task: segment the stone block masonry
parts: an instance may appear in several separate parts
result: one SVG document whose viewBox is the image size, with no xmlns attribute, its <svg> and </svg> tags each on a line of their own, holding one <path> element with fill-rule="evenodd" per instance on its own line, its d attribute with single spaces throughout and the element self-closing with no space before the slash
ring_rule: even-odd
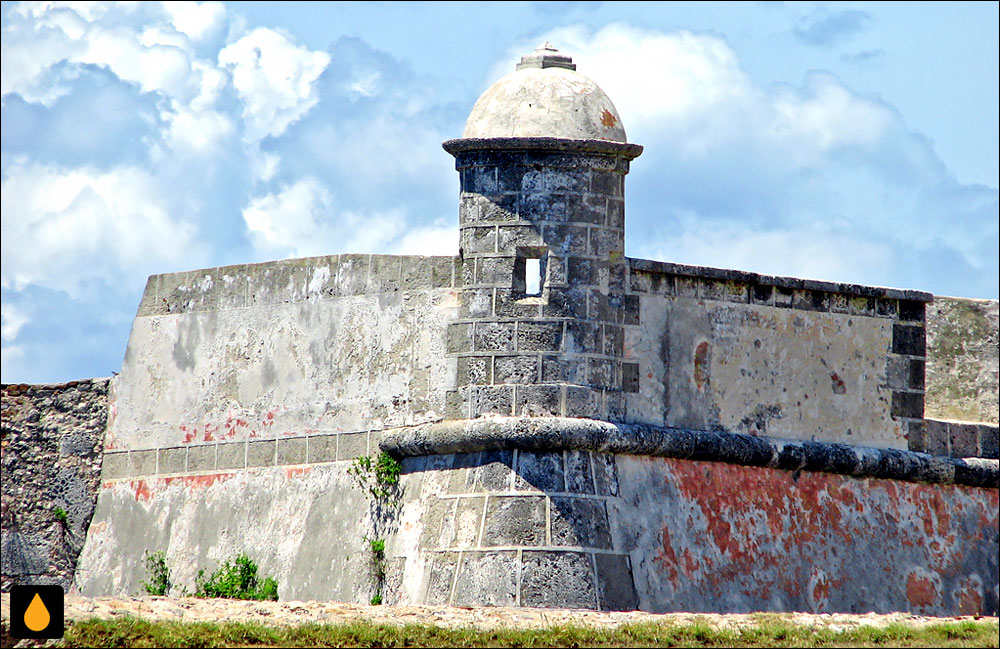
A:
<svg viewBox="0 0 1000 649">
<path fill-rule="evenodd" d="M 927 362 L 952 337 L 927 335 L 941 311 L 926 310 L 932 296 L 924 292 L 831 283 L 625 258 L 625 175 L 643 147 L 630 143 L 610 98 L 547 44 L 483 94 L 470 115 L 462 139 L 444 142 L 459 171 L 458 257 L 338 255 L 154 276 L 145 289 L 121 372 L 109 385 L 109 420 L 100 493 L 75 580 L 85 594 L 136 593 L 144 577 L 143 552 L 163 550 L 180 585 L 237 552 L 247 552 L 277 581 L 281 599 L 370 600 L 370 540 L 385 540 L 387 576 L 377 587 L 385 602 L 698 611 L 810 610 L 819 612 L 904 610 L 922 614 L 997 613 L 999 461 L 972 455 L 996 456 L 995 427 L 925 420 L 925 379 L 941 373 Z M 403 475 L 390 505 L 352 484 L 351 459 L 382 449 L 402 461 Z M 990 404 L 978 389 L 965 402 Z M 973 333 L 978 316 L 958 328 Z"/>
<path fill-rule="evenodd" d="M 922 434 L 926 351 L 924 339 L 925 304 L 933 297 L 925 292 L 805 280 L 628 258 L 627 306 L 632 315 L 626 323 L 623 370 L 631 377 L 626 421 L 904 449 L 922 450 L 909 442 Z"/>
<path fill-rule="evenodd" d="M 2 579 L 0 586 L 5 593 L 13 584 L 57 584 L 68 590 L 73 583 L 77 560 L 85 540 L 95 505 L 101 475 L 103 442 L 107 421 L 107 379 L 90 379 L 55 385 L 2 385 L 2 437 L 0 441 L 2 472 Z"/>
<path fill-rule="evenodd" d="M 978 460 L 967 467 L 984 474 L 961 485 L 963 461 L 936 460 L 904 451 L 885 451 L 806 442 L 792 443 L 719 434 L 660 430 L 569 419 L 525 421 L 513 418 L 428 425 L 386 435 L 382 447 L 410 456 L 403 463 L 407 493 L 401 518 L 414 526 L 408 535 L 397 535 L 387 547 L 403 564 L 404 576 L 392 601 L 465 606 L 490 605 L 703 612 L 798 611 L 830 612 L 905 611 L 923 614 L 995 614 L 997 573 L 997 463 Z M 762 453 L 784 468 L 764 467 Z M 926 484 L 936 472 L 942 482 Z"/>
<path fill-rule="evenodd" d="M 488 415 L 566 416 L 619 420 L 625 417 L 622 364 L 625 314 L 624 181 L 630 162 L 642 149 L 634 145 L 590 142 L 577 146 L 544 138 L 501 140 L 452 140 L 444 145 L 455 157 L 461 185 L 459 223 L 462 266 L 459 315 L 449 328 L 449 350 L 458 360 L 456 417 L 473 418 Z M 540 276 L 525 277 L 530 268 Z"/>
</svg>

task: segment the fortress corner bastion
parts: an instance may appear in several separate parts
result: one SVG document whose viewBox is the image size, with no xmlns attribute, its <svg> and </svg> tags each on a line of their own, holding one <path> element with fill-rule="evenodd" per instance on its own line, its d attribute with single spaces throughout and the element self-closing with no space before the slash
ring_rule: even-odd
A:
<svg viewBox="0 0 1000 649">
<path fill-rule="evenodd" d="M 923 291 L 801 279 L 627 257 L 625 176 L 640 155 L 610 97 L 564 53 L 545 43 L 484 92 L 472 109 L 461 137 L 442 143 L 458 174 L 458 256 L 341 254 L 155 275 L 145 285 L 120 374 L 87 390 L 86 400 L 60 386 L 4 386 L 4 586 L 49 578 L 88 595 L 137 595 L 145 578 L 144 552 L 164 551 L 177 584 L 193 584 L 197 571 L 244 551 L 277 580 L 281 599 L 369 601 L 374 593 L 367 555 L 372 538 L 385 541 L 386 572 L 377 590 L 385 604 L 503 605 L 617 610 L 733 612 L 782 611 L 998 614 L 998 513 L 996 304 L 937 298 Z M 85 540 L 70 563 L 48 568 L 65 550 L 53 522 L 37 511 L 23 518 L 25 486 L 52 471 L 73 483 L 73 532 Z M 402 463 L 391 506 L 354 485 L 354 458 L 384 453 Z M 8 458 L 34 436 L 86 440 L 25 462 L 20 481 L 9 479 Z M 50 414 L 69 397 L 86 403 L 85 421 Z M 971 336 L 994 344 L 963 344 Z"/>
</svg>

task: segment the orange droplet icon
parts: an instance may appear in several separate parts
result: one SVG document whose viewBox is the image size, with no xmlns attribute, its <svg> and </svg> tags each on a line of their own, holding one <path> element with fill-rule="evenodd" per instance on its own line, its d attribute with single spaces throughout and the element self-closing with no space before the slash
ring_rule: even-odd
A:
<svg viewBox="0 0 1000 649">
<path fill-rule="evenodd" d="M 27 628 L 35 632 L 40 632 L 46 628 L 49 624 L 51 619 L 49 611 L 45 606 L 38 593 L 35 593 L 34 597 L 24 613 L 24 621 Z"/>
</svg>

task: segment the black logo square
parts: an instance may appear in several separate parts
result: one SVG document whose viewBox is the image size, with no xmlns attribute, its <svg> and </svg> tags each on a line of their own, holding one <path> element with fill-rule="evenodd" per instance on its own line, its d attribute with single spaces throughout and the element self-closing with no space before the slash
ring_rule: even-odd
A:
<svg viewBox="0 0 1000 649">
<path fill-rule="evenodd" d="M 10 598 L 10 636 L 19 639 L 58 639 L 63 637 L 65 628 L 64 619 L 64 593 L 62 587 L 57 585 L 18 586 L 11 587 Z"/>
</svg>

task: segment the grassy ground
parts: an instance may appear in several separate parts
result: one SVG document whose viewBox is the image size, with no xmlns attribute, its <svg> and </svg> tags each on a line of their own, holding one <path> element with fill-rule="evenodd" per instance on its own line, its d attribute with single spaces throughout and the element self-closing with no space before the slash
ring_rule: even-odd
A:
<svg viewBox="0 0 1000 649">
<path fill-rule="evenodd" d="M 137 618 L 126 617 L 113 620 L 88 620 L 69 624 L 64 639 L 54 646 L 79 647 L 485 647 L 799 647 L 999 647 L 1000 631 L 996 622 L 962 622 L 923 626 L 891 625 L 883 628 L 867 627 L 846 631 L 792 624 L 769 616 L 762 616 L 755 627 L 742 630 L 717 630 L 707 625 L 639 624 L 622 626 L 614 630 L 564 626 L 542 629 L 478 631 L 421 625 L 392 626 L 358 622 L 340 625 L 307 625 L 292 627 L 269 627 L 254 623 L 223 623 L 148 622 Z M 13 646 L 6 627 L 3 631 L 3 647 Z"/>
</svg>

